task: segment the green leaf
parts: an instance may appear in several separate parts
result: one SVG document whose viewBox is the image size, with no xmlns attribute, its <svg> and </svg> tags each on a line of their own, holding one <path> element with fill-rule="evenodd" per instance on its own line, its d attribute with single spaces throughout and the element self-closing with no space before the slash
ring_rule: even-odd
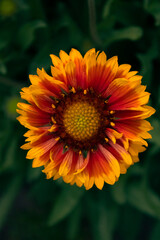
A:
<svg viewBox="0 0 160 240">
<path fill-rule="evenodd" d="M 92 239 L 97 240 L 112 240 L 113 232 L 116 226 L 116 225 L 118 218 L 118 210 L 117 206 L 109 196 L 108 194 L 107 199 L 105 196 L 99 195 L 100 197 L 101 198 L 97 199 L 96 200 L 88 196 L 87 209 L 88 216 L 92 231 Z"/>
<path fill-rule="evenodd" d="M 21 176 L 16 176 L 10 183 L 8 188 L 7 188 L 5 193 L 2 196 L 0 200 L 0 230 L 1 230 L 6 220 L 11 207 L 15 198 L 16 197 L 21 185 Z"/>
<path fill-rule="evenodd" d="M 37 167 L 39 168 L 32 168 L 32 166 L 30 166 L 30 163 L 28 168 L 27 175 L 27 181 L 30 183 L 38 179 L 39 177 L 40 179 L 40 175 L 42 178 L 42 166 L 41 168 Z"/>
<path fill-rule="evenodd" d="M 134 26 L 130 26 L 132 27 L 128 27 L 118 30 L 109 31 L 106 35 L 107 35 L 107 38 L 105 42 L 104 40 L 104 44 L 105 46 L 115 41 L 117 41 L 127 39 L 134 41 L 140 39 L 142 37 L 143 33 L 142 28 Z"/>
<path fill-rule="evenodd" d="M 2 74 L 6 74 L 7 73 L 7 69 L 4 63 L 0 60 L 0 73 Z"/>
<path fill-rule="evenodd" d="M 109 16 L 111 6 L 114 0 L 108 0 L 104 6 L 103 13 L 102 15 L 104 19 L 105 18 L 108 16 Z"/>
<path fill-rule="evenodd" d="M 124 204 L 126 201 L 126 184 L 128 176 L 126 175 L 122 175 L 119 180 L 114 186 L 111 186 L 111 193 L 113 197 L 114 200 L 119 204 Z"/>
<path fill-rule="evenodd" d="M 160 197 L 159 197 L 152 191 L 147 187 L 146 186 L 141 184 L 142 185 L 133 184 L 131 186 L 130 184 L 127 193 L 127 201 L 132 205 L 141 211 L 159 219 L 160 219 Z"/>
<path fill-rule="evenodd" d="M 137 56 L 141 62 L 141 69 L 140 73 L 143 77 L 143 79 L 142 80 L 145 85 L 150 86 L 152 82 L 153 74 L 153 65 L 152 63 L 154 59 L 158 56 L 158 45 L 157 41 L 154 40 L 152 43 L 151 47 L 147 50 L 147 52 L 139 54 L 137 54 Z"/>
<path fill-rule="evenodd" d="M 141 227 L 143 223 L 143 214 L 138 210 L 137 210 L 133 207 L 127 204 L 123 207 L 121 208 L 119 216 L 119 220 L 120 220 L 118 223 L 118 230 L 120 233 L 121 239 L 126 240 L 134 240 L 138 239 L 138 237 L 142 227 Z M 133 225 L 134 223 L 134 227 L 133 229 Z"/>
<path fill-rule="evenodd" d="M 78 234 L 80 231 L 81 226 L 82 210 L 82 206 L 80 205 L 78 205 L 71 215 L 68 221 L 68 228 L 67 239 L 69 240 L 73 240 L 77 239 Z"/>
<path fill-rule="evenodd" d="M 14 139 L 11 139 L 10 145 L 9 145 L 5 156 L 3 160 L 3 163 L 1 164 L 0 173 L 5 171 L 5 170 L 9 169 L 13 167 L 15 158 L 16 150 L 17 142 L 17 138 L 12 138 Z"/>
<path fill-rule="evenodd" d="M 147 10 L 152 14 L 155 19 L 156 22 L 155 23 L 156 26 L 160 26 L 160 3 L 158 2 L 150 1 L 149 6 L 148 4 Z"/>
<path fill-rule="evenodd" d="M 35 30 L 37 30 L 37 29 L 46 27 L 46 23 L 44 21 L 40 20 L 37 20 L 27 23 L 20 28 L 18 36 L 18 42 L 23 50 L 27 49 L 30 46 L 34 39 L 35 35 Z"/>
<path fill-rule="evenodd" d="M 84 189 L 73 186 L 65 186 L 65 187 L 59 195 L 58 198 L 57 198 L 52 210 L 51 211 L 48 221 L 48 225 L 51 226 L 55 225 L 56 224 L 62 220 L 70 214 L 75 207 L 79 202 L 84 192 Z"/>
</svg>

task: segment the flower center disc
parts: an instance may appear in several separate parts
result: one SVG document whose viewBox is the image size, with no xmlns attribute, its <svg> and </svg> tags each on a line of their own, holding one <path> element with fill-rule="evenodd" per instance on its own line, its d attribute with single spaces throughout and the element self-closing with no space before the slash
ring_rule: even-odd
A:
<svg viewBox="0 0 160 240">
<path fill-rule="evenodd" d="M 100 124 L 100 115 L 96 108 L 90 104 L 86 102 L 82 101 L 83 102 L 78 102 L 74 103 L 69 106 L 68 105 L 66 109 L 64 112 L 63 119 L 63 123 L 66 131 L 72 138 L 76 140 L 81 141 L 87 140 L 91 138 L 95 135 L 97 134 Z"/>
</svg>

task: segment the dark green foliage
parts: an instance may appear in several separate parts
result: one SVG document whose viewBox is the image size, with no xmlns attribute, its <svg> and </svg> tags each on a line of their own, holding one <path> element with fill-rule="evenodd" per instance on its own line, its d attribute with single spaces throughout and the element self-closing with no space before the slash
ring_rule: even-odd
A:
<svg viewBox="0 0 160 240">
<path fill-rule="evenodd" d="M 1 240 L 40 240 L 44 239 L 69 240 L 160 240 L 160 234 L 160 113 L 159 109 L 160 103 L 160 0 L 103 0 L 95 1 L 96 7 L 96 28 L 93 34 L 90 30 L 88 4 L 88 0 L 63 0 L 59 1 L 39 0 L 0 0 L 0 116 L 0 236 Z M 23 134 L 26 130 L 17 122 L 16 103 L 20 100 L 19 93 L 21 88 L 29 85 L 28 75 L 37 73 L 35 69 L 44 67 L 46 71 L 50 72 L 51 59 L 48 55 L 52 53 L 57 55 L 61 49 L 69 52 L 72 47 L 76 48 L 83 54 L 93 46 L 98 50 L 104 50 L 109 57 L 118 55 L 119 63 L 128 63 L 132 65 L 132 70 L 138 70 L 143 76 L 143 83 L 151 94 L 150 103 L 158 112 L 150 119 L 154 129 L 151 133 L 153 137 L 149 142 L 148 150 L 140 156 L 141 161 L 130 167 L 126 175 L 121 176 L 118 182 L 112 186 L 105 185 L 102 191 L 96 189 L 95 187 L 89 191 L 65 184 L 60 180 L 54 181 L 45 179 L 45 175 L 40 171 L 44 168 L 33 169 L 30 161 L 25 158 L 26 152 L 19 148 L 24 142 Z M 82 152 L 85 157 L 86 152 Z"/>
</svg>

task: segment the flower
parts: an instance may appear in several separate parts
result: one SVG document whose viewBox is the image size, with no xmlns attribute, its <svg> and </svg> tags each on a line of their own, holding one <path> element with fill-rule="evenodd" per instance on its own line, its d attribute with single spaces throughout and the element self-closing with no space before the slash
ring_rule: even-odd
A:
<svg viewBox="0 0 160 240">
<path fill-rule="evenodd" d="M 22 146 L 23 149 L 30 149 L 26 157 L 33 160 L 33 167 L 45 166 L 43 171 L 48 179 L 53 177 L 54 180 L 62 177 L 65 183 L 75 184 L 80 187 L 84 185 L 87 190 L 95 184 L 97 188 L 102 189 L 105 182 L 109 184 L 114 184 L 118 179 L 121 173 L 124 174 L 129 166 L 139 161 L 138 154 L 146 149 L 147 143 L 144 139 L 152 138 L 148 131 L 152 129 L 149 122 L 144 119 L 152 115 L 155 111 L 152 107 L 146 105 L 149 99 L 149 93 L 145 91 L 146 87 L 141 84 L 142 76 L 137 75 L 137 71 L 130 71 L 131 66 L 127 64 L 118 65 L 117 57 L 115 56 L 107 60 L 104 52 L 99 53 L 92 49 L 87 52 L 83 58 L 78 50 L 72 49 L 69 55 L 63 51 L 60 51 L 60 58 L 54 55 L 50 55 L 54 66 L 51 66 L 52 77 L 43 70 L 37 69 L 37 75 L 30 75 L 31 85 L 22 89 L 21 98 L 26 100 L 30 104 L 24 103 L 18 103 L 19 122 L 29 129 L 24 135 L 26 138 L 27 143 Z"/>
</svg>

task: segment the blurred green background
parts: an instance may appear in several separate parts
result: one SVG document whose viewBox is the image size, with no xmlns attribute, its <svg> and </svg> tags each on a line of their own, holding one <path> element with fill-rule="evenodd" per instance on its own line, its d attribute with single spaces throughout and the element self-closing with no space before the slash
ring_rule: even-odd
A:
<svg viewBox="0 0 160 240">
<path fill-rule="evenodd" d="M 65 0 L 61 1 L 41 0 L 0 0 L 0 126 L 0 240 L 40 240 L 44 239 L 69 240 L 160 240 L 160 121 L 159 116 L 160 92 L 160 0 L 132 0 L 128 1 L 120 0 Z M 28 74 L 36 74 L 36 67 L 45 68 L 49 73 L 51 62 L 49 54 L 58 54 L 61 49 L 69 52 L 72 47 L 76 48 L 83 54 L 93 46 L 98 50 L 104 50 L 109 57 L 118 55 L 120 63 L 128 63 L 132 65 L 132 70 L 138 70 L 143 76 L 143 84 L 147 86 L 147 91 L 151 92 L 150 104 L 158 111 L 150 120 L 154 128 L 151 133 L 153 137 L 149 142 L 148 150 L 140 155 L 140 162 L 130 167 L 126 175 L 122 175 L 117 183 L 113 186 L 105 185 L 102 192 L 94 187 L 89 191 L 65 184 L 61 181 L 46 180 L 45 175 L 41 172 L 42 168 L 32 169 L 32 161 L 25 159 L 26 151 L 21 150 L 20 146 L 24 143 L 23 133 L 27 130 L 21 126 L 16 119 L 16 104 L 20 99 L 19 92 L 22 87 L 29 85 Z"/>
</svg>

